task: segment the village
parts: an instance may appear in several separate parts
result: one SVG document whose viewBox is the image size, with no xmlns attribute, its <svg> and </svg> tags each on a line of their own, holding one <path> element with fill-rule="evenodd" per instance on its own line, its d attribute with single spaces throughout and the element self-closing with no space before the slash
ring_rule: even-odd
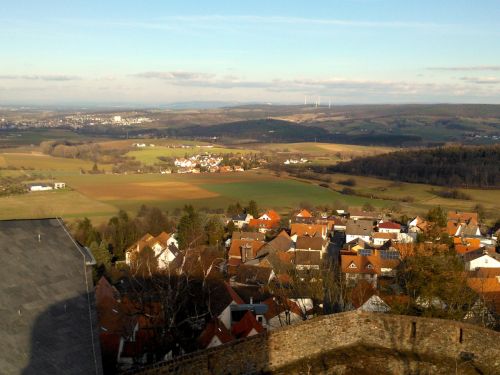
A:
<svg viewBox="0 0 500 375">
<path fill-rule="evenodd" d="M 122 371 L 149 363 L 166 360 L 197 350 L 210 348 L 303 321 L 321 315 L 354 310 L 372 312 L 446 317 L 498 329 L 500 312 L 500 254 L 496 251 L 500 229 L 489 233 L 483 232 L 478 213 L 434 210 L 425 217 L 417 216 L 402 222 L 382 213 L 357 210 L 338 210 L 327 212 L 301 208 L 285 219 L 273 210 L 257 213 L 254 207 L 224 218 L 225 232 L 229 234 L 223 243 L 208 247 L 180 244 L 178 233 L 162 232 L 156 236 L 146 233 L 126 250 L 121 268 L 133 274 L 113 281 L 103 276 L 99 279 L 95 290 L 100 329 L 99 333 L 105 363 Z M 444 279 L 435 280 L 439 271 L 426 275 L 428 268 L 443 266 Z M 453 289 L 453 297 L 444 289 Z M 419 279 L 423 279 L 417 287 L 413 284 Z M 460 315 L 454 315 L 459 305 Z"/>
</svg>

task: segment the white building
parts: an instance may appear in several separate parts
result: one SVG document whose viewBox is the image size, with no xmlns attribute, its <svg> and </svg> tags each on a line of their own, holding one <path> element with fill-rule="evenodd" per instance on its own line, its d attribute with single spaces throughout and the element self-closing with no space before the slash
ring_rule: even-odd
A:
<svg viewBox="0 0 500 375">
<path fill-rule="evenodd" d="M 472 271 L 477 269 L 478 268 L 500 268 L 500 262 L 494 258 L 486 254 L 483 255 L 465 263 L 466 270 Z"/>
</svg>

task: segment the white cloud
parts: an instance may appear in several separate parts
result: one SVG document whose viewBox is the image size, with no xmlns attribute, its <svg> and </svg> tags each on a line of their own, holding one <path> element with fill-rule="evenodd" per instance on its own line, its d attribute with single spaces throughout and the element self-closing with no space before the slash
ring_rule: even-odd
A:
<svg viewBox="0 0 500 375">
<path fill-rule="evenodd" d="M 69 81 L 80 80 L 82 77 L 72 75 L 56 74 L 51 74 L 47 75 L 0 75 L 0 80 L 19 80 L 40 81 Z"/>
<path fill-rule="evenodd" d="M 454 66 L 432 67 L 428 67 L 427 70 L 442 71 L 500 71 L 500 65 L 473 65 L 469 66 Z"/>
</svg>

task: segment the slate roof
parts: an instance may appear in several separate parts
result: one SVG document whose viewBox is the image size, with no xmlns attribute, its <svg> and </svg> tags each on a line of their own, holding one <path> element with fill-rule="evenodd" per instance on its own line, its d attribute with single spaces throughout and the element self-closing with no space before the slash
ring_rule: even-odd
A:
<svg viewBox="0 0 500 375">
<path fill-rule="evenodd" d="M 2 340 L 2 348 L 0 352 L 0 373 L 5 374 L 98 374 L 102 373 L 100 349 L 97 337 L 96 322 L 91 269 L 84 265 L 92 259 L 86 251 L 76 244 L 67 231 L 61 220 L 53 218 L 49 219 L 0 221 L 0 261 L 2 265 L 0 289 L 0 336 Z"/>
</svg>

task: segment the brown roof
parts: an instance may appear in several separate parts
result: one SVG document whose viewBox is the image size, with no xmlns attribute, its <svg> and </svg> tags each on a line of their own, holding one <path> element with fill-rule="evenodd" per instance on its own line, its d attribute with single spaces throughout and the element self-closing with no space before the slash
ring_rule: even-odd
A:
<svg viewBox="0 0 500 375">
<path fill-rule="evenodd" d="M 353 255 L 341 254 L 341 268 L 343 273 L 356 273 L 377 274 L 381 274 L 381 268 L 394 268 L 398 266 L 400 262 L 398 259 L 383 259 L 379 254 L 366 256 L 357 255 Z"/>
<path fill-rule="evenodd" d="M 168 239 L 171 238 L 169 234 L 165 232 L 161 232 L 158 236 L 155 237 L 148 233 L 127 249 L 127 252 L 136 251 L 141 251 L 143 248 L 148 247 L 152 248 L 158 242 L 162 247 L 166 247 Z"/>
<path fill-rule="evenodd" d="M 313 237 L 314 236 L 322 236 L 326 234 L 327 229 L 327 225 L 321 224 L 314 224 L 296 223 L 292 223 L 291 226 L 291 235 L 305 236 L 306 235 Z"/>
<path fill-rule="evenodd" d="M 490 310 L 496 313 L 500 313 L 500 277 L 490 277 L 488 278 L 469 278 L 467 281 L 468 286 L 481 296 L 483 297 L 486 304 Z"/>
<path fill-rule="evenodd" d="M 346 225 L 346 234 L 353 235 L 355 235 L 370 236 L 373 230 L 373 222 L 370 220 L 358 220 L 356 221 L 349 219 Z"/>
<path fill-rule="evenodd" d="M 319 252 L 315 251 L 311 251 L 305 250 L 307 251 L 294 251 L 295 255 L 294 262 L 297 265 L 321 265 L 321 255 Z"/>
<path fill-rule="evenodd" d="M 285 252 L 289 250 L 292 246 L 293 242 L 289 236 L 286 231 L 282 231 L 279 235 L 259 249 L 257 256 L 260 257 L 270 254 L 278 252 Z"/>
<path fill-rule="evenodd" d="M 255 266 L 251 265 L 241 265 L 236 272 L 236 282 L 244 284 L 267 285 L 269 282 L 272 271 L 271 268 Z"/>
<path fill-rule="evenodd" d="M 322 250 L 325 242 L 321 237 L 316 237 L 300 236 L 297 238 L 296 245 L 296 249 L 301 250 Z"/>
<path fill-rule="evenodd" d="M 466 223 L 470 222 L 474 224 L 478 224 L 478 214 L 475 212 L 466 212 L 452 211 L 448 211 L 447 217 L 449 221 L 453 221 L 461 223 Z"/>
<path fill-rule="evenodd" d="M 265 235 L 263 233 L 257 232 L 233 232 L 232 236 L 232 240 L 238 239 L 249 240 L 257 240 L 262 241 L 265 239 Z"/>
<path fill-rule="evenodd" d="M 209 285 L 209 309 L 213 317 L 218 317 L 233 301 L 237 304 L 243 304 L 244 302 L 228 283 L 224 281 L 217 281 L 213 280 Z"/>
<path fill-rule="evenodd" d="M 485 268 L 481 267 L 476 270 L 471 272 L 473 278 L 490 278 L 500 276 L 500 268 Z"/>
<path fill-rule="evenodd" d="M 285 311 L 289 311 L 293 312 L 298 315 L 302 315 L 302 311 L 296 303 L 288 299 L 281 299 L 279 303 L 275 297 L 271 297 L 266 300 L 262 302 L 268 306 L 268 311 L 264 315 L 266 320 L 270 320 Z"/>
<path fill-rule="evenodd" d="M 397 239 L 397 234 L 395 233 L 387 233 L 376 232 L 372 233 L 372 235 L 373 238 L 387 239 L 387 240 L 392 239 Z"/>
<path fill-rule="evenodd" d="M 254 258 L 257 254 L 260 249 L 265 245 L 265 241 L 251 240 L 245 240 L 233 239 L 231 242 L 231 246 L 229 252 L 229 257 L 242 257 L 242 248 L 252 248 L 252 257 Z"/>
</svg>

